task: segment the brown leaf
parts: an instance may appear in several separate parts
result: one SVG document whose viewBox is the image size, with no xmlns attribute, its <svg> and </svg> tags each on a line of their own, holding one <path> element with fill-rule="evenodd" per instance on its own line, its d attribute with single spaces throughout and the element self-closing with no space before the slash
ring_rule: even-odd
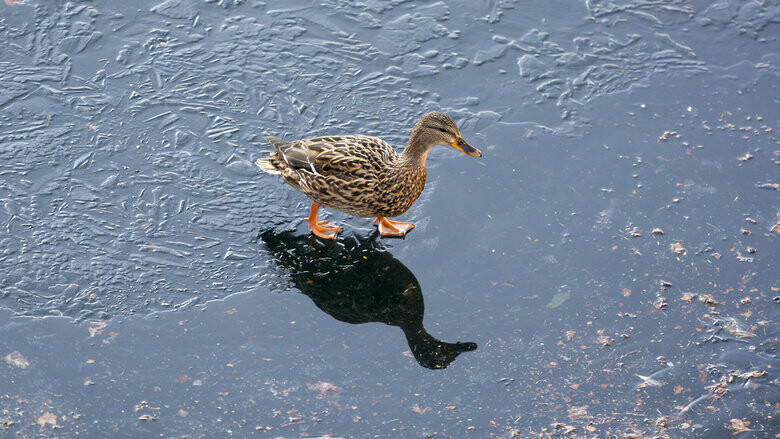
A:
<svg viewBox="0 0 780 439">
<path fill-rule="evenodd" d="M 614 342 L 614 339 L 608 336 L 600 336 L 602 337 L 598 337 L 595 341 L 595 343 L 602 345 L 602 347 L 606 347 L 610 346 L 611 343 Z"/>
<path fill-rule="evenodd" d="M 707 305 L 709 305 L 713 306 L 718 304 L 718 303 L 714 298 L 712 295 L 706 294 L 704 294 L 699 296 L 699 300 Z"/>
<path fill-rule="evenodd" d="M 753 158 L 753 157 L 750 153 L 746 153 L 746 154 L 737 158 L 738 161 L 747 161 Z"/>
<path fill-rule="evenodd" d="M 681 243 L 677 242 L 670 245 L 670 251 L 677 254 L 685 254 L 686 250 L 682 245 Z"/>
<path fill-rule="evenodd" d="M 767 371 L 750 371 L 752 372 L 747 372 L 737 375 L 741 378 L 747 380 L 747 379 L 756 378 L 766 375 Z"/>
<path fill-rule="evenodd" d="M 59 428 L 59 425 L 57 423 L 57 416 L 50 412 L 46 412 L 36 419 L 37 424 L 43 429 L 47 424 L 51 424 L 53 428 Z"/>
<path fill-rule="evenodd" d="M 98 320 L 100 321 L 95 321 L 91 322 L 89 327 L 88 328 L 89 334 L 90 332 L 90 337 L 94 337 L 97 335 L 101 335 L 104 329 L 106 328 L 107 324 L 104 320 Z"/>
<path fill-rule="evenodd" d="M 658 228 L 654 228 L 652 231 L 653 234 L 662 235 L 664 235 L 664 231 L 662 229 Z"/>
<path fill-rule="evenodd" d="M 736 435 L 740 433 L 745 431 L 749 431 L 748 427 L 751 421 L 744 421 L 740 419 L 730 419 L 730 428 L 733 432 Z"/>
<path fill-rule="evenodd" d="M 413 411 L 420 414 L 424 414 L 432 410 L 432 408 L 428 406 L 424 408 L 422 408 L 420 404 L 415 404 L 412 408 Z"/>
<path fill-rule="evenodd" d="M 674 394 L 680 394 L 683 390 L 684 392 L 684 387 L 680 385 L 676 385 L 674 388 Z"/>
<path fill-rule="evenodd" d="M 8 363 L 11 366 L 23 369 L 27 368 L 30 364 L 28 360 L 18 351 L 14 351 L 2 358 Z"/>
</svg>

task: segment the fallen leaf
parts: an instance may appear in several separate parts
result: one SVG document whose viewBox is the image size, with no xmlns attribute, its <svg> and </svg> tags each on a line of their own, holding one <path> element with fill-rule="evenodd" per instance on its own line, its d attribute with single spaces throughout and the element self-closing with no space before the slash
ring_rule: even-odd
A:
<svg viewBox="0 0 780 439">
<path fill-rule="evenodd" d="M 570 298 L 570 292 L 567 291 L 563 292 L 556 293 L 547 305 L 547 308 L 553 309 L 558 307 Z"/>
<path fill-rule="evenodd" d="M 750 423 L 750 421 L 744 421 L 740 419 L 730 419 L 730 428 L 733 432 L 736 435 L 740 433 L 745 431 L 749 431 L 748 426 Z"/>
<path fill-rule="evenodd" d="M 752 372 L 747 372 L 737 375 L 741 378 L 747 380 L 747 379 L 756 378 L 766 375 L 767 371 L 750 371 Z"/>
<path fill-rule="evenodd" d="M 145 421 L 153 421 L 157 419 L 151 415 L 145 414 L 138 416 L 139 421 L 140 420 Z"/>
<path fill-rule="evenodd" d="M 683 247 L 681 243 L 677 242 L 672 244 L 671 243 L 670 248 L 671 252 L 678 254 L 685 254 L 686 249 Z"/>
<path fill-rule="evenodd" d="M 606 347 L 610 346 L 611 343 L 614 342 L 614 339 L 608 336 L 600 336 L 602 337 L 598 337 L 595 341 L 595 343 L 603 345 L 602 346 L 602 347 Z"/>
<path fill-rule="evenodd" d="M 103 329 L 105 329 L 107 325 L 107 323 L 103 320 L 98 320 L 100 321 L 95 321 L 91 322 L 89 327 L 88 328 L 89 334 L 90 332 L 90 337 L 94 337 L 98 335 L 102 334 Z"/>
<path fill-rule="evenodd" d="M 5 362 L 14 367 L 23 369 L 27 368 L 30 364 L 28 360 L 18 351 L 14 351 L 4 357 Z"/>
<path fill-rule="evenodd" d="M 708 294 L 704 294 L 699 296 L 699 300 L 705 304 L 713 306 L 718 304 L 717 300 L 716 302 L 713 296 Z"/>
<path fill-rule="evenodd" d="M 738 161 L 747 161 L 753 158 L 753 157 L 750 153 L 746 153 L 746 154 L 737 158 Z"/>
<path fill-rule="evenodd" d="M 37 424 L 43 429 L 47 424 L 51 424 L 53 428 L 59 428 L 57 421 L 57 416 L 50 412 L 46 412 L 36 419 Z"/>
<path fill-rule="evenodd" d="M 429 407 L 422 408 L 420 404 L 414 404 L 416 405 L 412 406 L 412 410 L 417 413 L 422 414 L 426 413 L 432 410 L 432 409 L 433 408 Z"/>
<path fill-rule="evenodd" d="M 662 229 L 658 228 L 654 228 L 652 231 L 653 234 L 664 235 L 664 231 Z"/>
<path fill-rule="evenodd" d="M 734 318 L 730 317 L 724 317 L 723 320 L 723 328 L 727 330 L 730 334 L 735 336 L 739 338 L 746 338 L 755 337 L 756 334 L 745 329 L 743 324 L 738 321 Z"/>
</svg>

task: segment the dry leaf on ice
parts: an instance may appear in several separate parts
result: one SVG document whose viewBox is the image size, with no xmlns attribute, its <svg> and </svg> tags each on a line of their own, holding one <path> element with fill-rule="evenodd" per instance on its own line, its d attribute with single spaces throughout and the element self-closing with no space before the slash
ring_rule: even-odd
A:
<svg viewBox="0 0 780 439">
<path fill-rule="evenodd" d="M 750 421 L 744 421 L 740 419 L 730 419 L 730 427 L 735 435 L 745 431 L 749 431 L 748 425 L 750 424 Z"/>
<path fill-rule="evenodd" d="M 51 424 L 53 428 L 59 428 L 57 421 L 57 416 L 50 412 L 46 412 L 37 418 L 37 423 L 41 428 L 45 428 L 46 424 Z"/>
<path fill-rule="evenodd" d="M 30 364 L 28 360 L 18 351 L 14 351 L 4 357 L 5 362 L 12 366 L 23 369 L 27 368 Z"/>
</svg>

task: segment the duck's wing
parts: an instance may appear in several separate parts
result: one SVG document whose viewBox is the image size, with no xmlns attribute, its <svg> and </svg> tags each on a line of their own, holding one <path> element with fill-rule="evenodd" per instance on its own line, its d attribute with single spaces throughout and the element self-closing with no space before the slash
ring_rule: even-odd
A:
<svg viewBox="0 0 780 439">
<path fill-rule="evenodd" d="M 379 139 L 367 136 L 330 136 L 298 140 L 290 142 L 273 137 L 266 137 L 267 141 L 275 148 L 278 154 L 288 167 L 300 172 L 308 172 L 321 175 L 330 175 L 342 178 L 353 178 L 358 177 L 368 172 L 379 171 L 397 155 L 390 145 Z"/>
</svg>

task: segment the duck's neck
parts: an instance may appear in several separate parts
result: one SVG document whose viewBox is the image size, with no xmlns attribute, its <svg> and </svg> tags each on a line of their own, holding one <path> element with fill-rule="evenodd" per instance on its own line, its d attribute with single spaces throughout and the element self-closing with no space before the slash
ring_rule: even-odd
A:
<svg viewBox="0 0 780 439">
<path fill-rule="evenodd" d="M 417 166 L 424 166 L 428 153 L 432 146 L 425 143 L 421 136 L 421 131 L 417 125 L 413 130 L 407 145 L 401 156 L 403 160 Z"/>
</svg>

